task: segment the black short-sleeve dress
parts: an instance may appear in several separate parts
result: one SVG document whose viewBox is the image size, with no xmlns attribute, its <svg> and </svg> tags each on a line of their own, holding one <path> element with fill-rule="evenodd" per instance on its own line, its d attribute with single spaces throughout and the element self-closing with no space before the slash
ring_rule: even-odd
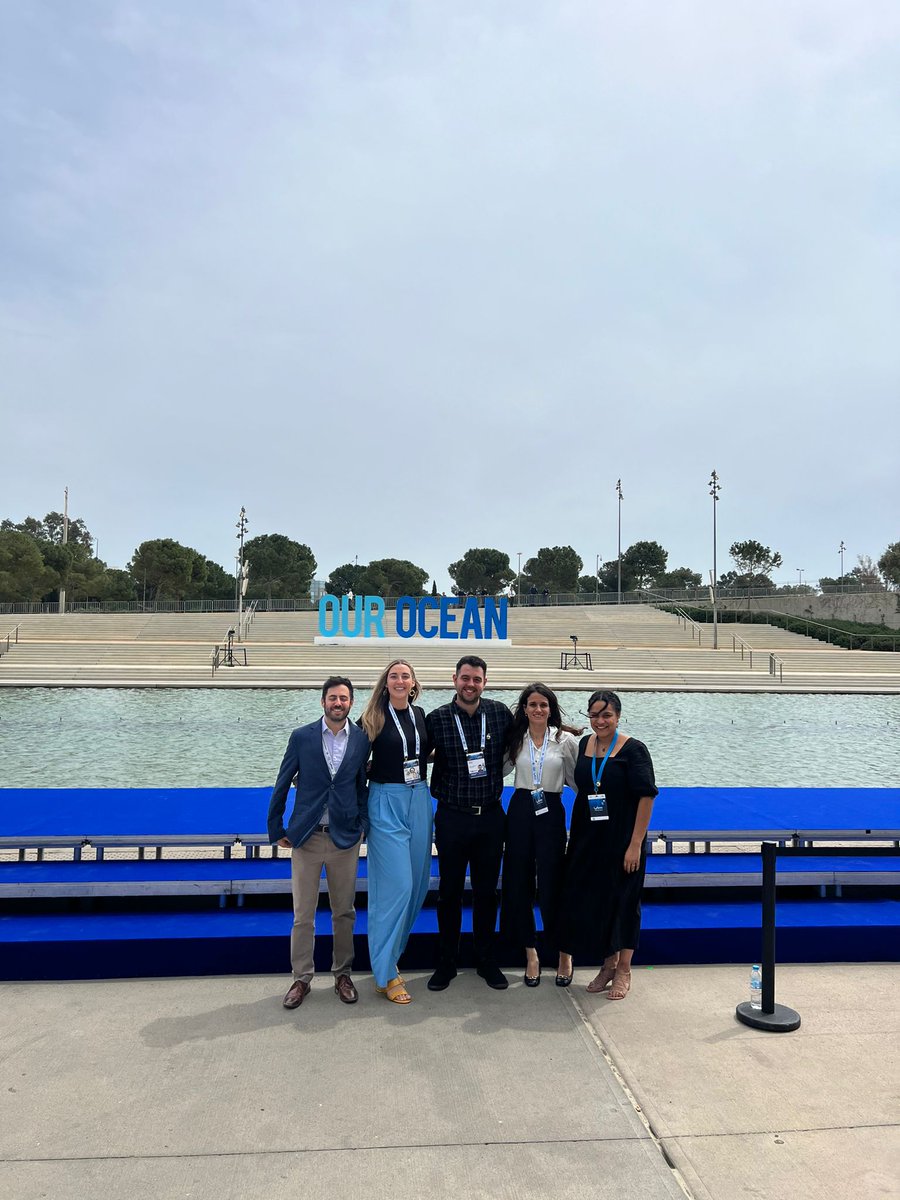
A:
<svg viewBox="0 0 900 1200">
<path fill-rule="evenodd" d="M 639 799 L 658 795 L 652 762 L 646 746 L 636 738 L 629 738 L 615 756 L 607 758 L 600 789 L 606 794 L 610 820 L 591 822 L 587 797 L 595 790 L 592 775 L 592 757 L 585 754 L 590 735 L 581 739 L 574 774 L 577 793 L 573 808 L 563 890 L 560 948 L 582 962 L 598 962 L 623 949 L 637 949 L 640 932 L 640 903 L 645 873 L 646 845 L 642 847 L 639 870 L 629 874 L 623 869 L 624 856 L 633 835 Z"/>
</svg>

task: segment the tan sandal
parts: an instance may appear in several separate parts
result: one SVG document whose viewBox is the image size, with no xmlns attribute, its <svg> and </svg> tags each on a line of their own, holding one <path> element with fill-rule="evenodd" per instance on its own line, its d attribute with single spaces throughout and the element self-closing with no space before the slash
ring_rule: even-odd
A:
<svg viewBox="0 0 900 1200">
<path fill-rule="evenodd" d="M 381 995 L 386 995 L 387 991 L 387 986 L 383 987 L 376 984 L 375 987 L 376 992 Z M 399 974 L 394 981 L 390 981 L 389 985 L 394 982 L 398 982 L 405 985 L 405 981 Z"/>
<path fill-rule="evenodd" d="M 398 977 L 388 983 L 383 992 L 387 999 L 393 1003 L 400 1004 L 409 1004 L 413 997 L 407 992 L 405 982 L 402 977 Z"/>
<path fill-rule="evenodd" d="M 593 994 L 601 993 L 609 987 L 615 977 L 617 968 L 615 966 L 609 967 L 603 966 L 597 975 L 586 987 L 587 992 Z"/>
<path fill-rule="evenodd" d="M 610 988 L 609 995 L 609 1000 L 619 1000 L 624 999 L 627 995 L 631 985 L 631 970 L 619 970 L 617 969 Z"/>
</svg>

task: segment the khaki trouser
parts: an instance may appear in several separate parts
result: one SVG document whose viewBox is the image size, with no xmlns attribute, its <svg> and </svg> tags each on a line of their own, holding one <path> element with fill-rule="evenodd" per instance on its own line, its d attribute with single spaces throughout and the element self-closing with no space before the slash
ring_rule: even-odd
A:
<svg viewBox="0 0 900 1200">
<path fill-rule="evenodd" d="M 314 945 L 315 919 L 322 869 L 324 864 L 332 914 L 333 952 L 332 970 L 335 976 L 351 972 L 354 952 L 353 935 L 355 920 L 355 895 L 361 837 L 356 844 L 346 849 L 337 848 L 328 833 L 320 831 L 312 834 L 302 846 L 293 849 L 291 858 L 294 919 L 291 937 L 291 962 L 294 978 L 309 982 L 314 974 Z"/>
</svg>

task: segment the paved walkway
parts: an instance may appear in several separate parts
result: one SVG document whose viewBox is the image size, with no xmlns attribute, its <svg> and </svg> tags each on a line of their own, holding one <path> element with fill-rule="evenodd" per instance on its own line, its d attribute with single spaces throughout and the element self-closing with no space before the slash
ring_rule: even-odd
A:
<svg viewBox="0 0 900 1200">
<path fill-rule="evenodd" d="M 0 1198 L 11 1199 L 245 1200 L 296 1195 L 479 1198 L 579 1197 L 804 1200 L 850 1195 L 856 1200 L 897 1195 L 900 1161 L 895 1094 L 900 970 L 894 965 L 782 967 L 778 999 L 800 1010 L 804 1023 L 795 1034 L 764 1034 L 735 1023 L 733 1005 L 744 997 L 744 967 L 637 969 L 631 997 L 619 1004 L 583 992 L 589 973 L 579 971 L 571 995 L 554 987 L 551 974 L 537 990 L 525 990 L 518 976 L 507 993 L 494 993 L 467 971 L 444 994 L 428 994 L 421 974 L 408 977 L 416 1000 L 407 1008 L 389 1006 L 360 975 L 361 1000 L 355 1008 L 341 1006 L 325 978 L 296 1013 L 280 1008 L 285 978 L 243 977 L 0 985 L 2 1086 L 0 1090 Z"/>
</svg>

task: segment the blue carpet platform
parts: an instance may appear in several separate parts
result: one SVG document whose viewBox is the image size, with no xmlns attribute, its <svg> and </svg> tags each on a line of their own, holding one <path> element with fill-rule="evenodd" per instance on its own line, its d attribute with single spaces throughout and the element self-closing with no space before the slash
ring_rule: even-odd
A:
<svg viewBox="0 0 900 1200">
<path fill-rule="evenodd" d="M 291 915 L 288 911 L 241 909 L 217 911 L 0 916 L 0 978 L 21 980 L 97 978 L 289 972 L 288 949 Z M 883 898 L 869 901 L 825 900 L 780 902 L 778 908 L 778 960 L 783 962 L 896 961 L 900 955 L 900 900 Z M 760 903 L 722 900 L 714 902 L 643 906 L 643 926 L 638 961 L 643 965 L 756 961 L 760 954 Z M 431 969 L 435 965 L 437 929 L 435 909 L 423 909 L 402 965 L 407 969 Z M 330 913 L 317 913 L 316 965 L 320 973 L 330 970 Z M 365 909 L 358 912 L 356 935 L 356 971 L 368 970 Z M 464 912 L 462 962 L 470 966 L 471 914 Z M 506 958 L 507 967 L 522 967 L 521 953 Z"/>
<path fill-rule="evenodd" d="M 270 792 L 269 788 L 151 789 L 0 789 L 0 846 L 115 846 L 196 845 L 232 847 L 237 840 L 246 845 L 268 843 L 264 830 Z M 867 789 L 825 788 L 662 788 L 655 804 L 648 837 L 669 841 L 743 841 L 763 838 L 852 839 L 900 839 L 900 788 Z M 563 799 L 570 816 L 573 796 L 567 789 Z"/>
<path fill-rule="evenodd" d="M 0 848 L 16 852 L 0 864 L 0 979 L 56 979 L 285 971 L 290 927 L 289 860 L 271 849 L 263 829 L 269 789 L 0 789 Z M 781 961 L 892 961 L 900 958 L 900 859 L 867 855 L 864 842 L 900 843 L 900 789 L 671 789 L 663 789 L 653 811 L 640 958 L 641 963 L 746 962 L 758 957 L 760 945 L 759 854 L 694 852 L 698 846 L 769 840 L 800 847 L 830 841 L 861 842 L 853 855 L 791 858 L 779 865 L 778 950 Z M 404 963 L 409 969 L 433 966 L 437 928 L 432 894 L 416 925 Z M 360 863 L 357 934 L 357 970 L 366 970 L 366 861 Z M 330 920 L 324 895 L 317 921 L 317 966 L 327 971 L 330 960 Z M 179 857 L 188 846 L 214 851 L 205 859 Z M 470 950 L 470 914 L 464 913 L 463 961 Z M 130 860 L 103 858 L 106 851 L 130 850 Z M 437 886 L 437 863 L 432 861 L 432 890 Z M 519 965 L 519 952 L 508 955 L 510 965 Z"/>
</svg>

